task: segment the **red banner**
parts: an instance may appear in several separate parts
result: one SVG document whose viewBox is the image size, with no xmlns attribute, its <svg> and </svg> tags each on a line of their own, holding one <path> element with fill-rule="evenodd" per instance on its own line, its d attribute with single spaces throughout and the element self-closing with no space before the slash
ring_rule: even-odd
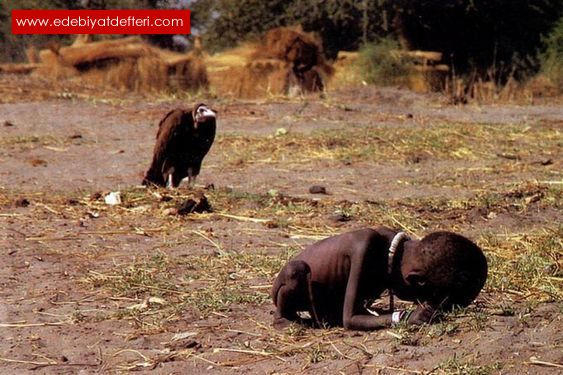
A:
<svg viewBox="0 0 563 375">
<path fill-rule="evenodd" d="M 18 34 L 190 34 L 190 10 L 185 10 L 12 10 L 12 34 Z"/>
</svg>

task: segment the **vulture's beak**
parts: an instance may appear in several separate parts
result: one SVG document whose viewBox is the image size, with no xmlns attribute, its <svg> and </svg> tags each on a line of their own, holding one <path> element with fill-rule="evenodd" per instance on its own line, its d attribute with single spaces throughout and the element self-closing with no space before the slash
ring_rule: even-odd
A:
<svg viewBox="0 0 563 375">
<path fill-rule="evenodd" d="M 216 113 L 204 105 L 200 105 L 197 109 L 195 113 L 194 120 L 194 124 L 196 129 L 199 124 L 207 121 L 211 119 L 215 119 L 216 117 Z"/>
</svg>

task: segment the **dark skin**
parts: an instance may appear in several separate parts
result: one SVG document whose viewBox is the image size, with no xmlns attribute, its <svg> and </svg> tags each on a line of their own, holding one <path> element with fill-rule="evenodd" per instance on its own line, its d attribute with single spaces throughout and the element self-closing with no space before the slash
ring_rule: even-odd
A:
<svg viewBox="0 0 563 375">
<path fill-rule="evenodd" d="M 379 297 L 383 291 L 391 287 L 399 298 L 409 301 L 418 302 L 418 306 L 408 319 L 408 323 L 415 324 L 430 323 L 435 316 L 439 306 L 436 302 L 424 300 L 423 290 L 425 279 L 416 255 L 418 240 L 405 240 L 399 246 L 394 257 L 392 274 L 388 275 L 388 250 L 392 240 L 397 232 L 388 228 L 381 227 L 374 229 L 364 229 L 331 237 L 311 245 L 287 264 L 275 280 L 272 292 L 274 303 L 277 307 L 274 317 L 274 326 L 281 329 L 298 320 L 297 311 L 308 311 L 317 327 L 324 323 L 331 325 L 338 325 L 351 330 L 372 330 L 392 326 L 392 312 L 387 311 L 377 316 L 368 313 L 364 307 L 366 301 L 371 301 Z"/>
</svg>

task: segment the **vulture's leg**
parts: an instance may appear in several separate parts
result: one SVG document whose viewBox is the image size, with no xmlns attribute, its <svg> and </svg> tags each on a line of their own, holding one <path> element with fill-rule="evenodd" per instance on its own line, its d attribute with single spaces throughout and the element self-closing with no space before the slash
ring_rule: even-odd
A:
<svg viewBox="0 0 563 375">
<path fill-rule="evenodd" d="M 195 187 L 196 180 L 197 176 L 194 172 L 193 168 L 189 167 L 187 171 L 188 175 L 188 186 L 191 188 Z"/>
<path fill-rule="evenodd" d="M 168 176 L 166 183 L 166 188 L 172 190 L 174 189 L 173 178 L 173 177 L 172 173 L 169 173 Z"/>
<path fill-rule="evenodd" d="M 169 160 L 165 160 L 162 167 L 163 174 L 163 178 L 165 183 L 166 188 L 172 190 L 175 186 L 174 182 L 174 178 L 175 168 Z"/>
<path fill-rule="evenodd" d="M 191 188 L 195 187 L 196 181 L 197 176 L 188 176 L 188 184 L 190 188 Z"/>
</svg>

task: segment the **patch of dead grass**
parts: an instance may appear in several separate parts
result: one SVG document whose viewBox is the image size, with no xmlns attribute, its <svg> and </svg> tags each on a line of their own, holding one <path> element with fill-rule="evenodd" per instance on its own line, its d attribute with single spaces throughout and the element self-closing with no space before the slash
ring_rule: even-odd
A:
<svg viewBox="0 0 563 375">
<path fill-rule="evenodd" d="M 353 161 L 408 161 L 415 155 L 420 155 L 437 160 L 497 160 L 501 158 L 517 160 L 528 157 L 554 157 L 558 155 L 560 131 L 550 126 L 532 126 L 473 124 L 437 123 L 424 129 L 400 127 L 392 130 L 375 126 L 358 128 L 351 126 L 344 131 L 340 129 L 315 131 L 309 135 L 290 133 L 283 136 L 269 137 L 229 134 L 219 136 L 216 143 L 227 165 L 240 166 L 250 163 L 306 163 L 324 159 L 348 162 Z"/>
<path fill-rule="evenodd" d="M 221 135 L 216 146 L 225 157 L 225 166 L 251 163 L 303 163 L 313 165 L 321 159 L 336 160 L 402 162 L 411 155 L 426 151 L 434 159 L 448 161 L 460 160 L 493 163 L 489 170 L 474 171 L 469 168 L 434 179 L 435 183 L 450 187 L 465 186 L 473 196 L 448 199 L 438 197 L 354 202 L 337 200 L 328 195 L 319 201 L 282 195 L 222 189 L 205 192 L 215 212 L 184 216 L 167 216 L 164 210 L 194 196 L 194 192 L 184 189 L 174 191 L 127 188 L 121 191 L 123 205 L 107 206 L 103 199 L 105 192 L 95 195 L 90 191 L 67 193 L 48 192 L 24 193 L 12 188 L 0 188 L 0 204 L 4 209 L 0 218 L 24 225 L 31 219 L 50 220 L 54 218 L 75 222 L 89 215 L 99 215 L 94 229 L 68 227 L 63 234 L 46 231 L 24 240 L 50 244 L 61 238 L 71 241 L 98 236 L 119 240 L 128 235 L 156 237 L 161 244 L 154 248 L 155 255 L 122 256 L 111 265 L 97 261 L 107 249 L 93 249 L 79 286 L 98 292 L 111 308 L 93 319 L 124 319 L 132 321 L 139 332 L 162 332 L 175 322 L 188 316 L 190 321 L 216 316 L 229 316 L 235 310 L 248 310 L 251 329 L 257 332 L 255 341 L 237 344 L 236 351 L 247 356 L 238 362 L 217 360 L 218 366 L 231 367 L 241 363 L 253 363 L 262 359 L 299 357 L 305 370 L 326 359 L 342 359 L 368 362 L 377 352 L 373 341 L 390 335 L 385 332 L 366 336 L 366 342 L 351 341 L 341 329 L 315 330 L 295 326 L 287 332 L 272 331 L 269 321 L 252 321 L 252 310 L 271 304 L 269 294 L 273 278 L 287 260 L 300 250 L 300 244 L 292 248 L 280 243 L 275 255 L 243 246 L 241 241 L 227 245 L 222 237 L 210 230 L 195 228 L 190 224 L 238 223 L 237 230 L 276 235 L 291 239 L 305 239 L 307 243 L 356 227 L 383 225 L 402 229 L 417 237 L 439 229 L 471 228 L 477 217 L 486 221 L 494 214 L 508 213 L 524 222 L 530 214 L 540 218 L 546 210 L 561 210 L 562 185 L 538 182 L 498 183 L 498 179 L 513 174 L 517 176 L 529 170 L 514 167 L 520 161 L 508 159 L 500 163 L 498 154 L 515 155 L 522 159 L 542 155 L 554 158 L 554 163 L 539 175 L 557 181 L 557 155 L 560 135 L 554 124 L 537 126 L 451 124 L 439 123 L 424 129 L 382 129 L 377 127 L 315 132 L 310 136 L 291 133 L 272 138 L 235 135 Z M 486 317 L 492 314 L 507 316 L 523 314 L 520 306 L 561 300 L 563 292 L 561 225 L 556 222 L 545 222 L 540 226 L 509 232 L 496 226 L 474 238 L 485 251 L 489 261 L 489 280 L 477 304 L 447 316 L 443 322 L 429 327 L 415 328 L 398 327 L 388 332 L 396 335 L 397 345 L 425 345 L 444 338 L 455 338 L 463 332 L 479 332 L 487 328 Z M 470 358 L 456 358 L 445 360 L 438 370 L 444 373 L 488 373 L 498 366 L 476 363 Z M 59 141 L 51 138 L 24 137 L 0 139 L 0 146 L 46 144 Z M 338 227 L 326 219 L 336 211 L 347 214 L 352 218 L 350 226 Z M 28 197 L 32 205 L 14 212 L 13 201 L 20 196 Z M 186 246 L 186 254 L 174 257 L 168 250 L 175 246 Z M 213 250 L 202 255 L 191 251 L 201 244 Z M 191 351 L 171 353 L 183 359 L 194 358 Z M 424 183 L 415 177 L 406 181 L 413 185 Z M 160 360 L 155 357 L 142 363 L 153 365 Z M 216 353 L 208 352 L 204 360 L 212 361 Z M 65 246 L 59 246 L 58 255 L 66 252 Z M 489 182 L 476 181 L 476 176 Z"/>
<path fill-rule="evenodd" d="M 128 263 L 120 263 L 107 270 L 89 270 L 81 282 L 90 289 L 103 291 L 108 298 L 138 302 L 120 308 L 116 314 L 118 318 L 130 317 L 141 323 L 146 318 L 150 318 L 150 324 L 155 325 L 158 319 L 160 324 L 176 319 L 188 310 L 196 317 L 229 311 L 232 304 L 247 305 L 260 305 L 269 302 L 270 282 L 282 266 L 296 253 L 296 249 L 289 248 L 277 255 L 268 255 L 259 253 L 225 252 L 219 255 L 200 256 L 196 255 L 174 258 L 160 252 L 149 258 L 136 258 Z"/>
</svg>

